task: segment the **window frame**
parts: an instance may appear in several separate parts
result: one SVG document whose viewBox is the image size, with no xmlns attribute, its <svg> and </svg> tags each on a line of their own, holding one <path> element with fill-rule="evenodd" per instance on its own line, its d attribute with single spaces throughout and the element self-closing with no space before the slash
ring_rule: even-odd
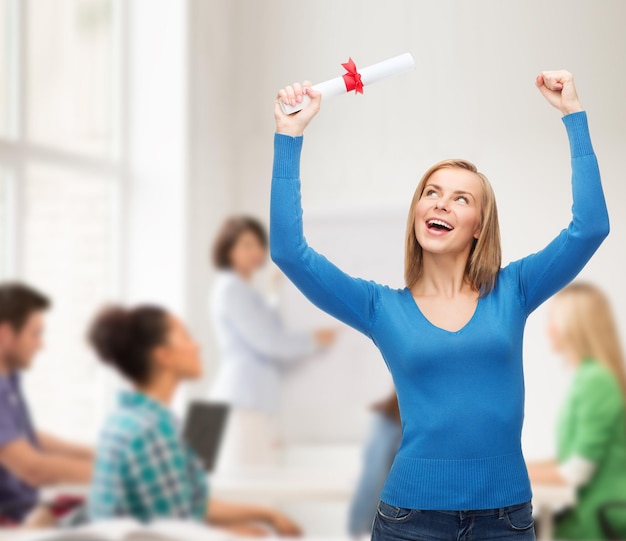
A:
<svg viewBox="0 0 626 541">
<path fill-rule="evenodd" d="M 119 295 L 122 289 L 122 268 L 120 263 L 122 248 L 121 231 L 126 220 L 125 205 L 128 180 L 127 152 L 128 128 L 125 118 L 128 100 L 126 46 L 128 42 L 126 18 L 128 12 L 122 0 L 111 0 L 113 57 L 112 95 L 113 111 L 112 149 L 108 157 L 96 157 L 31 142 L 28 133 L 28 102 L 20 97 L 27 95 L 26 63 L 28 58 L 27 27 L 27 13 L 32 0 L 7 0 L 7 60 L 9 85 L 7 98 L 8 129 L 6 134 L 0 134 L 0 169 L 4 172 L 9 196 L 6 206 L 6 239 L 13 239 L 7 244 L 5 265 L 0 270 L 3 279 L 22 276 L 23 270 L 23 225 L 20 217 L 24 215 L 25 204 L 23 192 L 28 165 L 47 165 L 63 167 L 73 171 L 85 173 L 87 183 L 90 175 L 109 178 L 116 188 L 117 197 L 118 219 L 113 235 L 115 245 L 114 294 Z"/>
</svg>

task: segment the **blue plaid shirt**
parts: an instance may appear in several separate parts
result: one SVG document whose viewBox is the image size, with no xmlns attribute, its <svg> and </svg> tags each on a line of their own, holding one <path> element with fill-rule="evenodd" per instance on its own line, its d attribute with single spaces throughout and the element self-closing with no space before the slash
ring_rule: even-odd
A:
<svg viewBox="0 0 626 541">
<path fill-rule="evenodd" d="M 119 400 L 119 407 L 108 419 L 100 436 L 89 502 L 89 516 L 94 520 L 122 516 L 130 516 L 145 522 L 158 517 L 187 518 L 202 520 L 206 517 L 208 490 L 205 472 L 200 461 L 188 446 L 182 441 L 178 424 L 172 412 L 156 401 L 139 392 L 121 392 Z"/>
</svg>

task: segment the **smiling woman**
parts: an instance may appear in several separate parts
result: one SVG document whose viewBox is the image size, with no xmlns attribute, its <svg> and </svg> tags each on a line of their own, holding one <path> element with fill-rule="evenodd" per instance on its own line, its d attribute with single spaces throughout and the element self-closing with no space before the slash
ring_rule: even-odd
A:
<svg viewBox="0 0 626 541">
<path fill-rule="evenodd" d="M 273 258 L 297 287 L 317 306 L 368 336 L 378 347 L 392 375 L 396 387 L 403 428 L 402 441 L 385 486 L 373 528 L 373 540 L 429 536 L 434 539 L 506 539 L 534 540 L 530 483 L 520 445 L 524 410 L 523 337 L 527 317 L 542 303 L 573 279 L 589 260 L 609 231 L 608 217 L 597 164 L 588 131 L 586 114 L 581 110 L 571 74 L 563 71 L 541 73 L 535 82 L 546 99 L 562 113 L 570 142 L 572 162 L 573 220 L 545 249 L 502 268 L 496 200 L 488 180 L 469 162 L 454 159 L 434 165 L 423 175 L 411 202 L 406 234 L 405 289 L 393 289 L 373 282 L 350 277 L 308 246 L 303 233 L 299 172 L 303 131 L 319 110 L 322 97 L 306 83 L 280 89 L 275 107 L 276 133 L 271 202 L 270 250 Z M 312 102 L 295 115 L 284 115 L 278 102 L 300 103 L 306 93 Z"/>
<path fill-rule="evenodd" d="M 424 174 L 415 191 L 410 207 L 407 223 L 405 258 L 405 282 L 409 288 L 416 284 L 424 271 L 423 250 L 446 252 L 456 250 L 461 258 L 468 263 L 467 278 L 473 289 L 482 295 L 486 294 L 493 288 L 501 263 L 500 235 L 495 194 L 486 176 L 478 171 L 475 165 L 465 160 L 451 159 L 436 163 Z M 429 241 L 434 236 L 439 236 L 455 229 L 456 225 L 463 232 L 460 239 L 452 245 Z M 443 221 L 443 228 L 434 224 L 428 224 L 429 220 Z"/>
</svg>

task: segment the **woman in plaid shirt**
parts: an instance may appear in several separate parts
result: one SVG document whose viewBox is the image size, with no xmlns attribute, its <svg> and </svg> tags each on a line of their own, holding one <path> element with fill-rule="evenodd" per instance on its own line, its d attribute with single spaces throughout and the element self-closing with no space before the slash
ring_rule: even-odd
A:
<svg viewBox="0 0 626 541">
<path fill-rule="evenodd" d="M 134 390 L 120 393 L 118 408 L 109 416 L 100 436 L 89 502 L 89 515 L 93 520 L 123 516 L 130 516 L 146 522 L 159 517 L 177 518 L 204 521 L 247 535 L 264 535 L 274 530 L 277 534 L 293 536 L 300 533 L 299 527 L 277 511 L 266 508 L 212 501 L 209 506 L 206 474 L 199 459 L 181 438 L 179 424 L 168 406 L 180 381 L 198 378 L 202 374 L 198 347 L 179 320 L 161 308 L 152 306 L 141 306 L 133 309 L 110 307 L 99 314 L 92 325 L 89 335 L 89 340 L 105 363 L 112 365 L 133 384 Z"/>
</svg>

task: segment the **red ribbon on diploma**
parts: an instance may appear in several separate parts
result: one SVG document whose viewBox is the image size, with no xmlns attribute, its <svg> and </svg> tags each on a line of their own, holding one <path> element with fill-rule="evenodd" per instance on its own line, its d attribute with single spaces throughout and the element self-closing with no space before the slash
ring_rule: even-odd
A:
<svg viewBox="0 0 626 541">
<path fill-rule="evenodd" d="M 356 66 L 351 57 L 347 63 L 343 63 L 342 66 L 346 69 L 347 73 L 343 75 L 343 77 L 347 92 L 355 90 L 355 94 L 359 93 L 363 94 L 363 84 L 361 78 L 361 74 L 357 70 Z"/>
</svg>

